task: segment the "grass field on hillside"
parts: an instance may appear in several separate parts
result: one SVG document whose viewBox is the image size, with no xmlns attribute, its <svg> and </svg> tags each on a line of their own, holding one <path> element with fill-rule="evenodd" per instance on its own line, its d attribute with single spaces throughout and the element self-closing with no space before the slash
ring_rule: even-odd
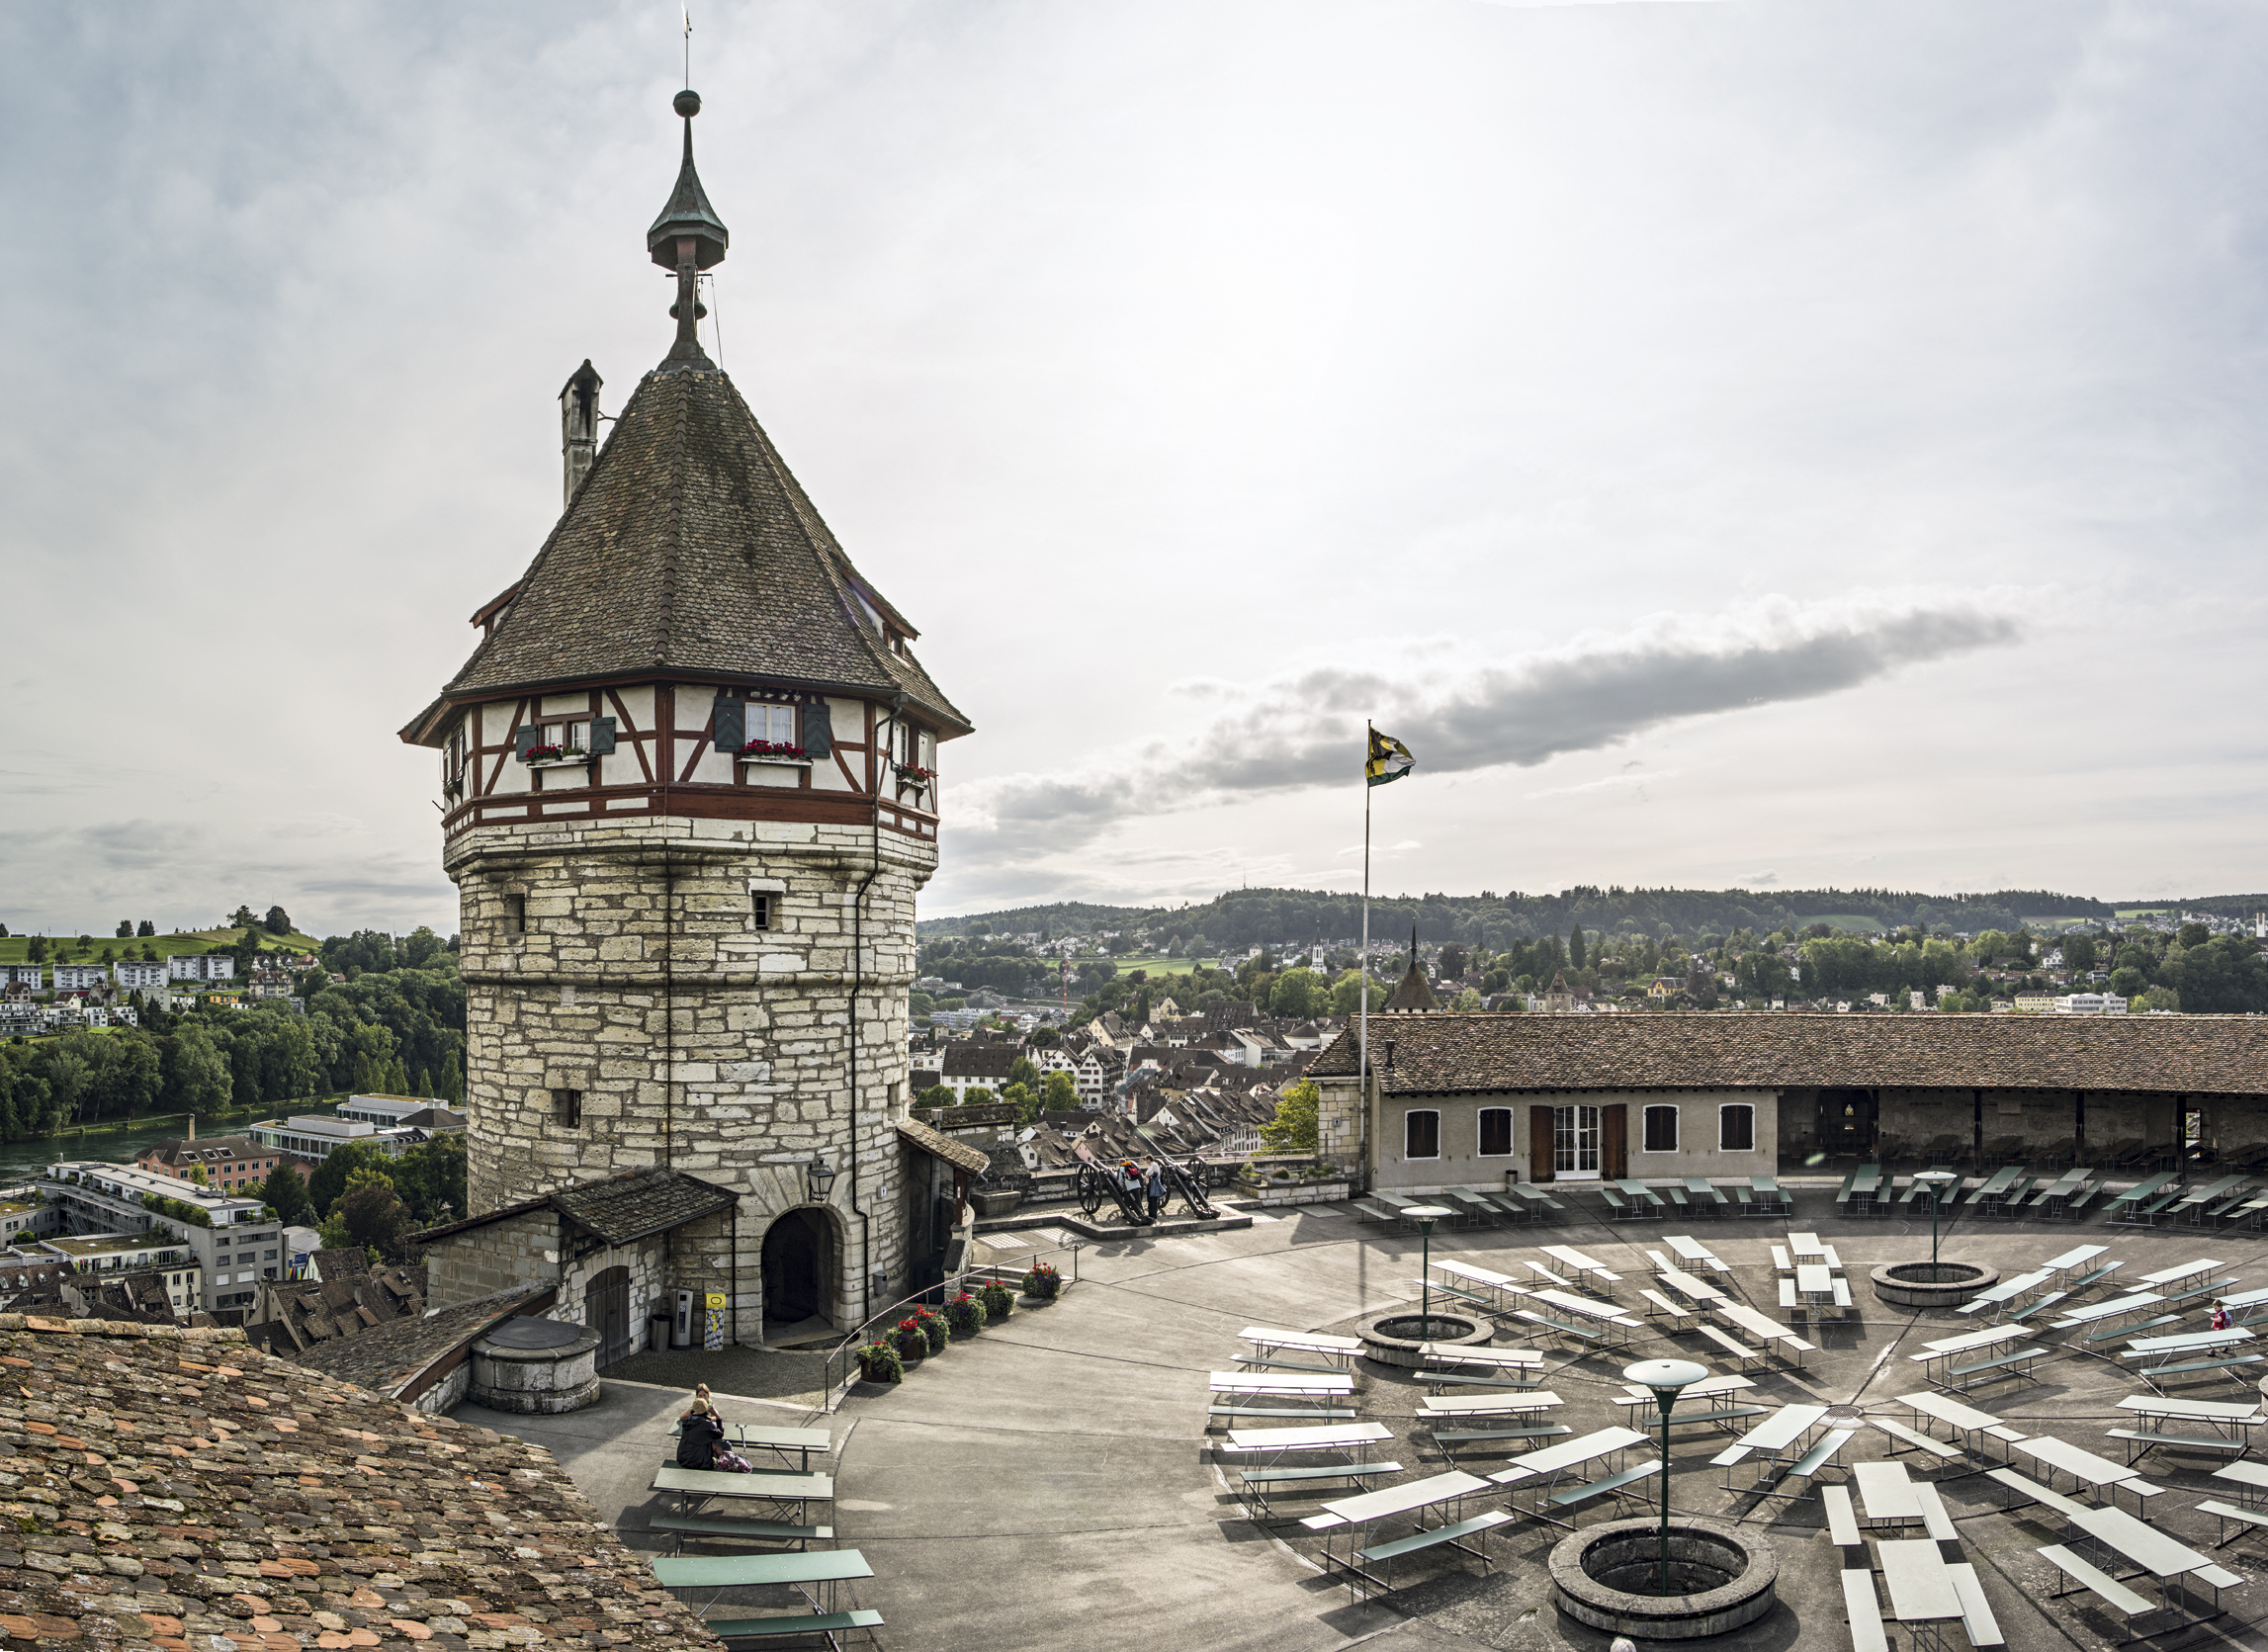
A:
<svg viewBox="0 0 2268 1652">
<path fill-rule="evenodd" d="M 219 928 L 211 930 L 129 938 L 89 930 L 92 946 L 83 952 L 77 948 L 77 935 L 49 935 L 50 959 L 56 942 L 67 942 L 73 946 L 73 962 L 98 961 L 105 946 L 112 948 L 116 957 L 141 958 L 143 946 L 153 947 L 161 959 L 179 953 L 203 953 L 217 948 L 231 949 L 245 932 L 240 928 Z M 296 932 L 286 936 L 262 935 L 262 949 L 312 953 L 318 950 L 320 943 L 313 937 Z M 14 935 L 0 939 L 0 963 L 27 963 L 31 936 Z"/>
</svg>

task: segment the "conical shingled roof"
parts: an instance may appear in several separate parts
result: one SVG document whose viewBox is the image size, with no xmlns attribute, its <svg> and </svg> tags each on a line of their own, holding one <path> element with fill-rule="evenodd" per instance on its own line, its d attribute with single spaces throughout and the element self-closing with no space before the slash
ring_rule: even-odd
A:
<svg viewBox="0 0 2268 1652">
<path fill-rule="evenodd" d="M 1384 1007 L 1386 1012 L 1437 1011 L 1440 1006 L 1418 961 L 1414 946 L 1408 969 Z"/>
<path fill-rule="evenodd" d="M 407 741 L 433 743 L 451 703 L 595 679 L 675 674 L 697 680 L 758 679 L 791 687 L 882 696 L 901 692 L 949 739 L 973 728 L 908 652 L 891 652 L 883 622 L 910 638 L 916 634 L 857 572 L 726 374 L 687 368 L 648 374 L 626 405 L 588 475 L 485 639 L 434 705 L 401 733 Z"/>
</svg>

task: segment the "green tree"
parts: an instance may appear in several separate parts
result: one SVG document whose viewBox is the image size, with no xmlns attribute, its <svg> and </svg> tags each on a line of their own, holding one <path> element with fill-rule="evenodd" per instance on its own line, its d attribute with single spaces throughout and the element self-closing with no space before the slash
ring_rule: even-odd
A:
<svg viewBox="0 0 2268 1652">
<path fill-rule="evenodd" d="M 327 1217 L 355 1172 L 369 1171 L 386 1176 L 390 1162 L 384 1151 L 373 1143 L 351 1140 L 334 1148 L 316 1169 L 308 1180 L 307 1192 L 314 1209 Z"/>
<path fill-rule="evenodd" d="M 121 919 L 117 926 L 116 935 L 123 938 L 131 938 L 133 932 L 131 921 Z"/>
<path fill-rule="evenodd" d="M 2061 944 L 2065 965 L 2074 971 L 2090 971 L 2096 967 L 2096 946 L 2093 937 L 2085 934 L 2073 933 L 2064 937 Z"/>
<path fill-rule="evenodd" d="M 303 1224 L 312 1213 L 312 1205 L 303 1176 L 289 1164 L 280 1162 L 271 1171 L 262 1183 L 260 1196 L 263 1202 L 277 1212 L 279 1220 L 286 1224 Z"/>
<path fill-rule="evenodd" d="M 2114 995 L 2131 1000 L 2137 998 L 2147 987 L 2147 981 L 2142 971 L 2128 965 L 2112 971 L 2109 980 L 2109 988 Z"/>
<path fill-rule="evenodd" d="M 916 1105 L 924 1108 L 947 1107 L 957 1104 L 956 1093 L 948 1087 L 939 1084 L 922 1091 L 916 1099 Z"/>
<path fill-rule="evenodd" d="M 258 921 L 247 905 L 240 905 L 221 926 L 229 928 L 249 928 L 255 926 Z"/>
<path fill-rule="evenodd" d="M 261 921 L 263 927 L 270 933 L 276 935 L 288 935 L 293 932 L 293 924 L 286 911 L 278 905 L 270 908 Z"/>
<path fill-rule="evenodd" d="M 1040 1104 L 1043 1110 L 1051 1112 L 1069 1112 L 1079 1110 L 1079 1098 L 1076 1082 L 1069 1073 L 1058 1070 L 1047 1074 L 1043 1087 Z"/>
<path fill-rule="evenodd" d="M 44 962 L 50 954 L 50 943 L 44 935 L 35 935 L 29 939 L 27 953 L 28 961 L 34 964 Z"/>
<path fill-rule="evenodd" d="M 145 919 L 139 922 L 136 928 L 136 938 L 152 937 L 156 934 L 154 924 L 151 920 Z"/>
<path fill-rule="evenodd" d="M 1324 1011 L 1329 1000 L 1325 983 L 1313 970 L 1301 967 L 1286 970 L 1276 978 L 1268 997 L 1266 1007 L 1272 1014 L 1295 1019 L 1310 1019 Z"/>
<path fill-rule="evenodd" d="M 1286 1087 L 1278 1097 L 1274 1116 L 1259 1129 L 1264 1142 L 1271 1151 L 1286 1153 L 1312 1153 L 1317 1151 L 1320 1091 L 1315 1082 L 1302 1080 Z"/>
<path fill-rule="evenodd" d="M 1021 1087 L 1036 1093 L 1040 1086 L 1041 1078 L 1038 1069 L 1028 1058 L 1019 1056 L 1010 1066 L 1006 1079 L 1006 1085 Z"/>
<path fill-rule="evenodd" d="M 1002 1092 L 1001 1100 L 1016 1108 L 1017 1121 L 1021 1124 L 1031 1124 L 1037 1121 L 1041 1102 L 1038 1092 L 1022 1084 L 1011 1083 L 1006 1085 Z"/>
<path fill-rule="evenodd" d="M 430 1225 L 467 1212 L 467 1147 L 464 1135 L 448 1134 L 435 1137 L 404 1152 L 387 1171 L 413 1219 L 421 1225 Z"/>
<path fill-rule="evenodd" d="M 1582 924 L 1578 923 L 1570 930 L 1568 945 L 1568 959 L 1569 967 L 1579 970 L 1586 967 L 1585 935 Z"/>
</svg>

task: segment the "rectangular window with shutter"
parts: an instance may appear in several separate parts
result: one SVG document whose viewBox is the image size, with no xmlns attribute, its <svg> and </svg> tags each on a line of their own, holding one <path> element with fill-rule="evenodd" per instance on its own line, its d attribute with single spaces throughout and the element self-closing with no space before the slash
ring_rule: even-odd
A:
<svg viewBox="0 0 2268 1652">
<path fill-rule="evenodd" d="M 1648 1105 L 1642 1111 L 1642 1151 L 1652 1153 L 1673 1153 L 1677 1151 L 1679 1139 L 1678 1120 L 1679 1109 L 1673 1105 Z"/>
<path fill-rule="evenodd" d="M 1439 1127 L 1439 1112 L 1429 1110 L 1409 1110 L 1405 1115 L 1405 1160 L 1431 1160 L 1440 1158 Z"/>
<path fill-rule="evenodd" d="M 1510 1156 L 1513 1152 L 1513 1115 L 1510 1107 L 1485 1107 L 1479 1110 L 1479 1155 L 1483 1157 Z"/>
<path fill-rule="evenodd" d="M 1755 1109 L 1752 1104 L 1724 1104 L 1719 1108 L 1720 1126 L 1720 1151 L 1747 1153 L 1755 1150 Z"/>
</svg>

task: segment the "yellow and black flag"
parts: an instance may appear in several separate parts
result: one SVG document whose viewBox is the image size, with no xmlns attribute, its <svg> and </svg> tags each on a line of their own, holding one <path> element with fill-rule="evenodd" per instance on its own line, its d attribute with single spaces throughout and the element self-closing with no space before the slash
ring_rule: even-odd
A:
<svg viewBox="0 0 2268 1652">
<path fill-rule="evenodd" d="M 1414 768 L 1414 756 L 1401 741 L 1371 727 L 1368 732 L 1368 744 L 1365 768 L 1366 783 L 1373 787 L 1405 777 Z"/>
</svg>

